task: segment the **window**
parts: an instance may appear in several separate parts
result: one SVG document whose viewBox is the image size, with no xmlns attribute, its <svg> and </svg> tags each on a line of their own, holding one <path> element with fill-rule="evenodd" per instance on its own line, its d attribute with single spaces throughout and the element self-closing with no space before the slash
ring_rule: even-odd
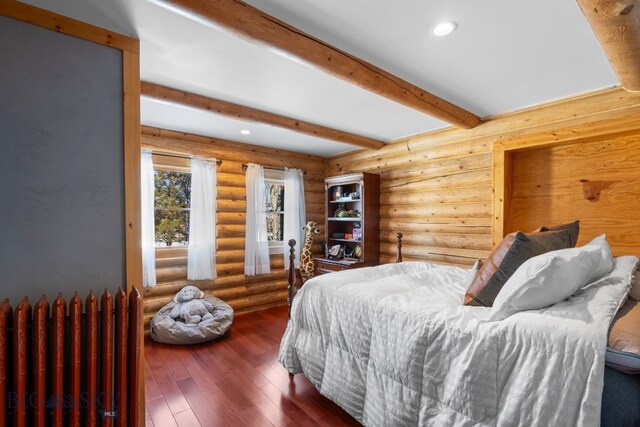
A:
<svg viewBox="0 0 640 427">
<path fill-rule="evenodd" d="M 284 218 L 284 182 L 276 180 L 265 180 L 265 197 L 267 214 L 267 233 L 268 241 L 281 243 L 283 240 Z"/>
<path fill-rule="evenodd" d="M 191 177 L 191 173 L 156 169 L 154 174 L 155 188 L 155 247 L 188 246 L 189 238 L 189 226 Z"/>
</svg>

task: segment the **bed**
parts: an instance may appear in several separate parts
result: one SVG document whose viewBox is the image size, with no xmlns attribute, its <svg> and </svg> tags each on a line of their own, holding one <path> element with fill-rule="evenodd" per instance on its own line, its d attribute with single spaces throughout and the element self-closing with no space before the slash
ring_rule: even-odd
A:
<svg viewBox="0 0 640 427">
<path fill-rule="evenodd" d="M 291 374 L 303 373 L 320 391 L 365 425 L 380 426 L 420 425 L 447 426 L 551 426 L 596 426 L 600 424 L 601 412 L 621 426 L 628 421 L 614 408 L 625 400 L 614 396 L 620 387 L 637 389 L 638 381 L 613 371 L 605 373 L 605 353 L 609 326 L 629 291 L 630 279 L 637 261 L 636 257 L 619 257 L 606 277 L 585 287 L 566 300 L 541 310 L 522 312 L 498 322 L 490 320 L 490 308 L 462 306 L 461 300 L 469 283 L 469 269 L 418 262 L 389 264 L 320 276 L 308 281 L 292 299 L 291 318 L 281 344 L 280 361 Z M 638 393 L 629 401 L 637 403 Z"/>
</svg>

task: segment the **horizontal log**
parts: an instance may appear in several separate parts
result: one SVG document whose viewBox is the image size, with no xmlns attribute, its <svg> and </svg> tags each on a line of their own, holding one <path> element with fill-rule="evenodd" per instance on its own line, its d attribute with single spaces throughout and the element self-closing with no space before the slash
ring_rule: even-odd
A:
<svg viewBox="0 0 640 427">
<path fill-rule="evenodd" d="M 278 302 L 286 302 L 287 297 L 287 293 L 286 289 L 281 291 L 278 291 L 255 295 L 248 297 L 233 299 L 226 301 L 231 307 L 238 311 L 249 308 Z"/>
<path fill-rule="evenodd" d="M 470 171 L 463 173 L 431 177 L 423 177 L 404 178 L 389 180 L 382 180 L 380 184 L 382 194 L 388 191 L 404 192 L 415 191 L 427 191 L 432 190 L 436 191 L 444 189 L 465 188 L 469 188 L 492 185 L 493 179 L 493 174 L 491 169 L 484 169 L 482 170 Z"/>
<path fill-rule="evenodd" d="M 245 237 L 245 224 L 217 224 L 217 238 L 241 237 Z"/>
<path fill-rule="evenodd" d="M 241 262 L 229 263 L 223 264 L 218 262 L 216 265 L 217 276 L 220 277 L 231 276 L 241 274 L 244 272 L 244 263 L 242 260 Z M 180 279 L 186 280 L 186 275 Z"/>
<path fill-rule="evenodd" d="M 217 245 L 217 251 L 236 250 L 240 249 L 244 250 L 245 246 L 245 240 L 244 236 L 242 237 L 226 237 L 224 238 L 218 237 L 216 241 Z"/>
<path fill-rule="evenodd" d="M 493 193 L 492 187 L 487 185 L 482 187 L 442 189 L 438 190 L 404 192 L 392 192 L 391 190 L 380 195 L 380 204 L 384 206 L 395 205 L 410 205 L 461 202 L 459 203 L 476 202 L 492 202 Z M 394 190 L 401 189 L 403 187 L 395 187 Z"/>
<path fill-rule="evenodd" d="M 216 195 L 217 201 L 223 200 L 232 201 L 246 201 L 246 194 L 245 187 L 234 187 L 222 186 L 218 184 L 216 189 L 217 193 Z"/>
<path fill-rule="evenodd" d="M 246 213 L 246 202 L 244 198 L 241 200 L 230 200 L 218 199 L 216 202 L 216 209 L 218 213 L 225 213 L 229 212 L 238 213 Z"/>
<path fill-rule="evenodd" d="M 489 152 L 476 155 L 472 155 L 464 157 L 457 157 L 445 159 L 439 159 L 417 163 L 409 163 L 405 166 L 400 166 L 389 170 L 381 171 L 381 180 L 420 177 L 428 177 L 458 173 L 468 171 L 491 168 L 493 161 L 493 153 Z"/>
<path fill-rule="evenodd" d="M 230 187 L 238 189 L 240 188 L 245 189 L 246 185 L 246 179 L 243 174 L 231 173 L 222 173 L 218 172 L 216 175 L 216 182 L 218 187 L 223 186 Z M 223 164 L 225 163 L 223 160 Z"/>
<path fill-rule="evenodd" d="M 220 225 L 235 224 L 246 224 L 246 215 L 244 211 L 240 212 L 217 212 L 216 217 L 216 223 Z"/>
<path fill-rule="evenodd" d="M 173 295 L 185 286 L 189 284 L 196 284 L 200 289 L 205 290 L 219 288 L 232 287 L 244 284 L 248 284 L 272 280 L 284 280 L 287 276 L 287 271 L 283 269 L 276 269 L 267 275 L 247 276 L 243 274 L 229 275 L 210 280 L 205 280 L 193 282 L 188 282 L 184 280 L 164 283 L 152 288 L 145 288 L 144 292 L 145 302 L 148 297 L 160 296 L 171 294 Z"/>
<path fill-rule="evenodd" d="M 186 279 L 187 275 L 187 266 L 183 264 L 181 265 L 171 266 L 156 268 L 156 280 L 159 285 L 164 282 L 178 280 L 183 278 Z"/>
<path fill-rule="evenodd" d="M 221 264 L 239 262 L 244 262 L 244 253 L 245 255 L 244 248 L 240 250 L 218 250 L 216 254 L 216 262 Z"/>
<path fill-rule="evenodd" d="M 444 203 L 428 206 L 406 206 L 392 207 L 384 206 L 380 208 L 380 217 L 385 218 L 417 218 L 432 217 L 445 218 L 449 217 L 456 218 L 486 218 L 491 217 L 492 211 L 492 203 L 488 202 L 484 203 Z"/>
<path fill-rule="evenodd" d="M 491 235 L 491 219 L 471 218 L 461 220 L 448 218 L 438 219 L 408 218 L 381 218 L 380 225 L 381 232 L 387 231 L 394 232 L 401 232 L 406 236 L 415 233 L 445 233 L 474 234 Z"/>
<path fill-rule="evenodd" d="M 492 241 L 492 236 L 489 234 L 434 234 L 408 233 L 403 235 L 402 241 L 403 245 L 438 247 L 470 249 L 474 249 L 487 251 L 491 249 Z M 397 242 L 396 232 L 386 232 L 382 231 L 380 234 L 380 242 L 394 244 Z"/>
<path fill-rule="evenodd" d="M 167 268 L 177 267 L 186 265 L 187 261 L 187 256 L 183 257 L 179 257 L 167 258 L 168 257 L 160 258 L 156 258 L 156 271 L 160 270 L 164 271 Z"/>
</svg>

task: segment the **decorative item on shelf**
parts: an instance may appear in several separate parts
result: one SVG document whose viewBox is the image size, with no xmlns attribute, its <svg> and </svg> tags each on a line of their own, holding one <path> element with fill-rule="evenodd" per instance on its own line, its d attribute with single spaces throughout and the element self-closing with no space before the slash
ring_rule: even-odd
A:
<svg viewBox="0 0 640 427">
<path fill-rule="evenodd" d="M 344 239 L 345 237 L 345 233 L 341 232 L 333 232 L 332 234 L 332 238 L 337 239 Z"/>
<path fill-rule="evenodd" d="M 337 260 L 343 258 L 344 254 L 344 250 L 342 246 L 338 244 L 333 246 L 329 249 L 329 254 L 328 258 L 331 259 Z"/>
<path fill-rule="evenodd" d="M 342 186 L 337 186 L 333 188 L 333 195 L 332 200 L 337 201 L 343 196 L 343 190 Z"/>
<path fill-rule="evenodd" d="M 344 235 L 344 239 L 346 239 L 351 240 L 353 237 L 353 235 L 349 233 L 345 233 Z"/>
<path fill-rule="evenodd" d="M 334 217 L 345 217 L 347 212 L 344 204 L 342 203 L 340 204 L 339 204 L 334 214 Z"/>
<path fill-rule="evenodd" d="M 361 199 L 360 198 L 360 193 L 358 192 L 353 192 L 349 194 L 350 199 L 355 200 Z"/>
<path fill-rule="evenodd" d="M 354 248 L 352 247 L 345 247 L 344 252 L 344 257 L 347 258 L 353 258 L 354 254 Z"/>
<path fill-rule="evenodd" d="M 354 227 L 352 231 L 353 239 L 356 240 L 360 241 L 362 238 L 362 229 L 360 228 Z"/>
<path fill-rule="evenodd" d="M 360 245 L 356 245 L 358 246 L 355 246 L 353 252 L 353 256 L 356 258 L 360 258 L 360 257 L 362 254 L 362 249 Z"/>
</svg>

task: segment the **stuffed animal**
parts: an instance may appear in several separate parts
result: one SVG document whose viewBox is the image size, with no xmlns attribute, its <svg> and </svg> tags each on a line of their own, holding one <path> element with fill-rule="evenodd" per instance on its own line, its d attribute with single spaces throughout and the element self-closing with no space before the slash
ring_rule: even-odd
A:
<svg viewBox="0 0 640 427">
<path fill-rule="evenodd" d="M 214 318 L 211 312 L 213 310 L 213 306 L 208 302 L 202 299 L 205 293 L 195 286 L 186 286 L 177 293 L 174 298 L 175 306 L 170 313 L 170 317 L 174 319 L 180 318 L 187 324 L 197 324 L 203 321 Z"/>
<path fill-rule="evenodd" d="M 305 232 L 305 241 L 301 251 L 300 266 L 300 271 L 303 285 L 308 280 L 314 276 L 315 270 L 313 256 L 311 249 L 313 241 L 314 234 L 319 234 L 320 230 L 318 227 L 318 223 L 310 220 L 303 229 Z"/>
</svg>

